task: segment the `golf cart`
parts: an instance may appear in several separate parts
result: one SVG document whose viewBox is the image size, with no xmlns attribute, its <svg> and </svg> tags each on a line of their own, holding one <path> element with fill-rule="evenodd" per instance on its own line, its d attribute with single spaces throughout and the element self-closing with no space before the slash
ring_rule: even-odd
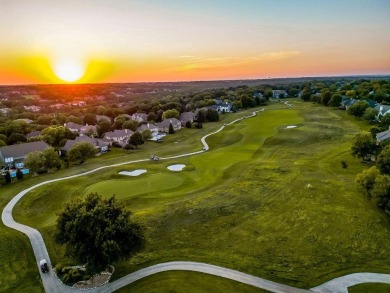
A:
<svg viewBox="0 0 390 293">
<path fill-rule="evenodd" d="M 47 263 L 46 259 L 42 259 L 41 261 L 40 259 L 39 265 L 40 263 L 40 268 L 43 274 L 44 273 L 49 272 L 48 264 Z"/>
<path fill-rule="evenodd" d="M 154 161 L 158 161 L 159 159 L 159 157 L 154 155 L 151 155 L 150 158 L 150 160 Z"/>
</svg>

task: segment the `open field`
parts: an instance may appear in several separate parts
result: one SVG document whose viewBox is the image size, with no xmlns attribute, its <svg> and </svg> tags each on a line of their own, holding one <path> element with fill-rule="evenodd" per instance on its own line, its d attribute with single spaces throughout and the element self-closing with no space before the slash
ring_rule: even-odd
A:
<svg viewBox="0 0 390 293">
<path fill-rule="evenodd" d="M 190 260 L 220 265 L 281 283 L 304 288 L 310 288 L 335 277 L 352 272 L 390 272 L 390 252 L 386 249 L 390 244 L 390 230 L 387 218 L 363 196 L 357 193 L 353 183 L 355 175 L 367 167 L 349 155 L 351 137 L 367 125 L 348 116 L 343 111 L 331 111 L 324 107 L 294 102 L 292 108 L 280 109 L 279 105 L 268 107 L 256 117 L 241 121 L 208 138 L 211 150 L 196 156 L 166 161 L 140 163 L 108 169 L 94 174 L 42 187 L 33 191 L 22 200 L 15 211 L 15 219 L 39 229 L 46 241 L 53 263 L 72 261 L 63 257 L 63 249 L 51 240 L 57 213 L 70 198 L 105 188 L 107 193 L 113 193 L 134 212 L 134 217 L 145 226 L 148 244 L 144 251 L 129 261 L 117 264 L 114 279 L 148 265 L 174 260 Z M 167 137 L 173 144 L 163 144 L 161 150 L 152 152 L 160 156 L 192 151 L 200 148 L 199 138 L 213 129 L 209 128 Z M 187 278 L 199 278 L 196 273 L 170 272 L 165 274 L 173 282 L 162 281 L 160 274 L 126 287 L 131 290 L 148 291 L 152 282 L 158 282 L 159 292 L 188 287 Z M 233 291 L 241 290 L 242 285 L 223 281 L 218 283 L 211 277 L 201 278 L 205 287 Z M 15 260 L 19 270 L 23 267 L 31 267 L 32 254 L 22 261 L 17 259 L 18 248 L 10 247 L 8 260 Z M 137 177 L 127 177 L 116 174 L 121 170 L 148 169 L 148 173 Z M 127 156 L 126 160 L 145 157 L 152 151 L 151 145 L 146 145 L 144 149 Z M 27 183 L 20 183 L 5 189 L 4 203 Z M 173 173 L 165 168 L 174 163 L 181 163 L 187 166 L 182 172 Z M 25 237 L 0 226 L 1 237 L 7 233 L 14 239 Z M 102 156 L 79 169 L 90 168 L 104 162 Z M 22 288 L 34 288 L 34 278 L 24 275 L 28 282 Z M 46 177 L 56 176 L 82 170 L 71 168 Z M 11 289 L 17 291 L 14 281 L 0 279 Z M 121 160 L 110 153 L 107 163 Z M 29 186 L 43 178 L 33 178 L 28 181 Z M 28 247 L 27 240 L 18 241 L 20 246 Z M 348 169 L 341 168 L 342 159 L 348 163 Z M 298 125 L 297 129 L 285 129 L 286 125 Z M 8 265 L 1 258 L 0 270 Z M 1 254 L 8 252 L 3 244 Z M 38 276 L 33 267 L 30 274 Z M 210 125 L 215 130 L 219 124 Z"/>
</svg>

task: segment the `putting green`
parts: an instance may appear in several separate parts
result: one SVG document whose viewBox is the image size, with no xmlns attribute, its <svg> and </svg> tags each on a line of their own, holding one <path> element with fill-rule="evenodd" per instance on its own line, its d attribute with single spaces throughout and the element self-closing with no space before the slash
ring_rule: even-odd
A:
<svg viewBox="0 0 390 293">
<path fill-rule="evenodd" d="M 117 199 L 121 199 L 128 198 L 143 194 L 149 194 L 154 192 L 167 190 L 179 187 L 185 181 L 181 175 L 177 174 L 170 174 L 159 173 L 139 178 L 135 178 L 127 177 L 123 179 L 105 180 L 92 185 L 85 189 L 84 195 L 94 192 L 101 194 L 105 197 L 111 196 L 115 194 Z"/>
</svg>

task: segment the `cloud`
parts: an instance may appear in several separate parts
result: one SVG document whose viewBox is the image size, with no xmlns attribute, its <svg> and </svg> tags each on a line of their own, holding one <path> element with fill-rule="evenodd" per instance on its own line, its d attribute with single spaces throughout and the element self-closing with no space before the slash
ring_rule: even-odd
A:
<svg viewBox="0 0 390 293">
<path fill-rule="evenodd" d="M 180 59 L 183 63 L 179 66 L 174 69 L 177 71 L 204 70 L 231 69 L 244 66 L 253 65 L 284 59 L 290 58 L 301 54 L 301 52 L 296 50 L 291 50 L 289 51 L 283 51 L 271 52 L 263 53 L 258 55 L 245 57 L 236 56 L 214 57 L 181 56 L 175 57 L 176 59 Z"/>
</svg>

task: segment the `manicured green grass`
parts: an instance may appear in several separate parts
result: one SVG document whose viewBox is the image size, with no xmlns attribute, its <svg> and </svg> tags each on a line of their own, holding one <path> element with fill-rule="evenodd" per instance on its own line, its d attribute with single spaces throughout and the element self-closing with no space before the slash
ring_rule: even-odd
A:
<svg viewBox="0 0 390 293">
<path fill-rule="evenodd" d="M 249 293 L 253 292 L 254 293 L 269 292 L 255 287 L 230 280 L 202 273 L 185 271 L 169 271 L 165 272 L 159 273 L 137 281 L 130 286 L 127 286 L 116 291 L 116 293 L 136 292 L 149 293 L 176 293 L 186 292 L 207 293 L 211 292 L 215 293 L 236 292 Z"/>
<path fill-rule="evenodd" d="M 389 293 L 390 291 L 390 284 L 376 283 L 364 283 L 366 284 L 361 284 L 350 287 L 348 287 L 348 292 L 351 293 Z"/>
<path fill-rule="evenodd" d="M 94 184 L 90 186 L 86 189 L 85 193 L 94 193 L 96 192 L 106 197 L 111 197 L 109 196 L 115 195 L 117 199 L 124 199 L 133 197 L 138 195 L 147 193 L 147 194 L 175 189 L 179 187 L 183 183 L 183 179 L 181 177 L 174 174 L 169 174 L 165 173 L 163 174 L 155 174 L 147 176 L 143 176 L 140 178 L 135 178 L 117 179 L 102 181 Z"/>
<path fill-rule="evenodd" d="M 351 157 L 349 152 L 352 136 L 366 126 L 343 112 L 316 105 L 293 102 L 293 107 L 284 109 L 278 104 L 269 107 L 254 118 L 246 119 L 227 127 L 222 132 L 208 138 L 211 150 L 195 156 L 166 161 L 140 163 L 108 169 L 83 177 L 44 186 L 31 192 L 18 205 L 15 211 L 15 219 L 39 229 L 42 233 L 54 263 L 68 261 L 63 255 L 63 248 L 55 244 L 52 238 L 57 213 L 72 197 L 84 195 L 101 183 L 108 191 L 116 189 L 121 201 L 134 212 L 134 218 L 144 225 L 148 243 L 144 251 L 128 261 L 116 264 L 114 279 L 146 266 L 171 260 L 187 260 L 205 262 L 230 268 L 282 283 L 304 288 L 313 287 L 332 278 L 353 272 L 366 271 L 390 273 L 390 264 L 385 260 L 390 259 L 390 229 L 387 217 L 355 189 L 354 176 L 368 166 Z M 135 158 L 152 153 L 160 156 L 200 149 L 199 137 L 239 115 L 226 116 L 220 124 L 212 124 L 208 130 L 192 130 L 168 137 L 170 148 L 164 142 L 158 150 L 148 145 L 125 158 Z M 123 179 L 117 173 L 122 170 L 147 169 L 148 173 L 136 178 Z M 187 166 L 183 172 L 172 173 L 165 168 L 172 163 L 182 163 Z M 148 190 L 147 177 L 164 185 L 160 191 Z M 144 282 L 128 286 L 129 290 L 136 288 L 141 291 L 148 286 L 148 277 Z M 163 181 L 168 177 L 181 184 L 172 189 Z M 162 291 L 170 289 L 168 280 L 159 287 Z M 116 186 L 119 181 L 127 187 L 126 193 Z M 92 161 L 82 168 L 89 168 L 102 162 Z M 212 288 L 214 280 L 204 282 L 205 288 Z M 171 272 L 170 278 L 181 279 L 178 272 Z M 341 161 L 347 162 L 348 168 L 342 169 Z M 286 129 L 286 125 L 298 125 L 293 129 Z M 229 292 L 237 291 L 238 282 Z M 172 281 L 172 286 L 186 281 Z M 112 161 L 124 159 L 112 157 Z"/>
</svg>

